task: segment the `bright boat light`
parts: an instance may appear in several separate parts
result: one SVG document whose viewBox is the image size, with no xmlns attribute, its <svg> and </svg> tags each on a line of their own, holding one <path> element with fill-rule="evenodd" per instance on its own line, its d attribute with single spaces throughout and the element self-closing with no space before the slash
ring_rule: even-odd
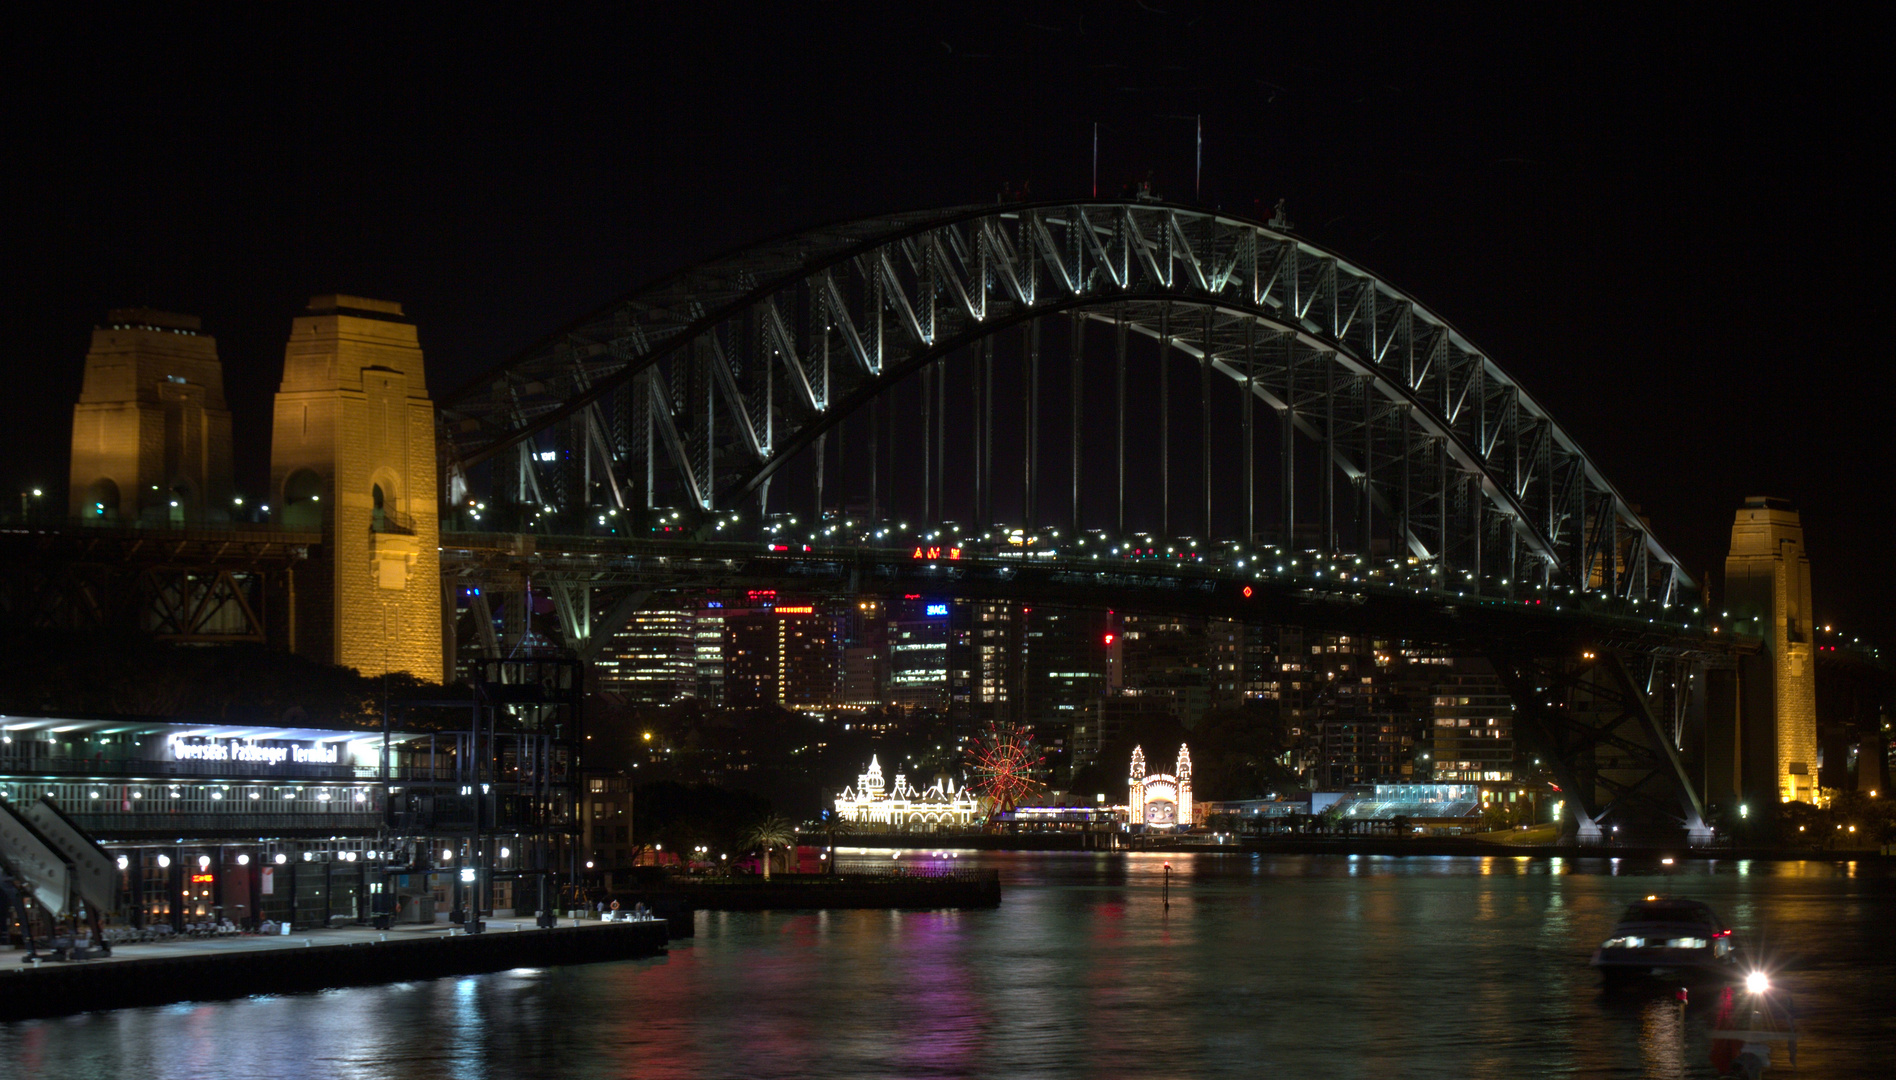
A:
<svg viewBox="0 0 1896 1080">
<path fill-rule="evenodd" d="M 1770 987 L 1768 976 L 1763 971 L 1753 971 L 1746 976 L 1746 988 L 1748 992 L 1755 994 L 1761 994 L 1769 991 Z"/>
</svg>

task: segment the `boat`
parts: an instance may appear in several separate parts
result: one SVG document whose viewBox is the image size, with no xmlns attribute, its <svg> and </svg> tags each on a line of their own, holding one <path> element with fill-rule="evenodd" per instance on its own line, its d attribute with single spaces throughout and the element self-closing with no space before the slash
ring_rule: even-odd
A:
<svg viewBox="0 0 1896 1080">
<path fill-rule="evenodd" d="M 1758 1080 L 1773 1063 L 1773 1046 L 1782 1045 L 1788 1050 L 1788 1061 L 1794 1069 L 1797 1062 L 1796 1011 L 1789 992 L 1774 986 L 1765 972 L 1753 971 L 1746 976 L 1741 997 L 1730 984 L 1724 988 L 1710 1043 L 1710 1060 L 1720 1076 L 1736 1076 Z"/>
<path fill-rule="evenodd" d="M 1630 904 L 1613 930 L 1613 935 L 1593 954 L 1590 963 L 1610 986 L 1648 979 L 1735 979 L 1740 976 L 1732 933 L 1708 904 L 1693 900 L 1649 895 Z"/>
</svg>

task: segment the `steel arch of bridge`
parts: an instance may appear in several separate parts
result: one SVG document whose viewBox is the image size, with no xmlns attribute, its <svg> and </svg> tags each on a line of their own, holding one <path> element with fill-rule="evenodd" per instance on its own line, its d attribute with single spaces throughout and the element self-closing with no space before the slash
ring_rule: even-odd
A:
<svg viewBox="0 0 1896 1080">
<path fill-rule="evenodd" d="M 1328 250 L 1268 226 L 1191 207 L 1141 202 L 1085 201 L 968 207 L 867 219 L 778 239 L 674 274 L 597 311 L 439 402 L 450 502 L 464 498 L 471 469 L 503 470 L 523 502 L 552 505 L 599 499 L 622 510 L 651 505 L 662 490 L 700 513 L 733 508 L 760 494 L 785 463 L 906 377 L 1008 327 L 1061 313 L 1117 324 L 1188 356 L 1246 389 L 1244 417 L 1259 403 L 1277 414 L 1286 460 L 1297 453 L 1293 428 L 1349 482 L 1361 522 L 1375 521 L 1398 550 L 1474 576 L 1531 580 L 1670 604 L 1694 588 L 1688 574 L 1547 410 L 1445 320 L 1408 295 Z M 1324 500 L 1324 546 L 1336 549 L 1335 500 Z"/>
</svg>

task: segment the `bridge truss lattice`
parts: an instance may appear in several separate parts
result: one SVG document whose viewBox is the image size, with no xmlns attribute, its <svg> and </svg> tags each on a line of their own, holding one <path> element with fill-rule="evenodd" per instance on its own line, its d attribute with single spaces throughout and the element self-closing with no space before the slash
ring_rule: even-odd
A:
<svg viewBox="0 0 1896 1080">
<path fill-rule="evenodd" d="M 1025 476 L 1021 507 L 1027 526 L 1070 520 L 1049 501 L 1045 477 L 1067 463 L 1039 461 L 1039 327 L 1056 318 L 1072 320 L 1072 351 L 1084 350 L 1087 326 L 1107 325 L 1114 347 L 1071 363 L 1073 524 L 1078 526 L 1082 468 L 1117 468 L 1117 525 L 1126 525 L 1125 339 L 1134 334 L 1197 366 L 1206 401 L 1217 378 L 1242 395 L 1242 485 L 1213 482 L 1211 438 L 1204 438 L 1203 505 L 1175 511 L 1168 464 L 1162 500 L 1166 534 L 1211 527 L 1213 499 L 1237 499 L 1245 541 L 1267 534 L 1314 549 L 1398 552 L 1473 582 L 1533 583 L 1666 604 L 1684 601 L 1693 582 L 1634 510 L 1549 413 L 1494 361 L 1417 300 L 1352 263 L 1283 230 L 1191 207 L 1137 202 L 1091 201 L 970 207 L 869 218 L 765 243 L 667 277 L 587 316 L 439 402 L 450 508 L 484 498 L 561 512 L 681 510 L 689 523 L 767 505 L 771 483 L 796 461 L 812 462 L 820 501 L 827 434 L 919 373 L 922 387 L 922 507 L 943 518 L 947 366 L 973 367 L 975 452 L 952 467 L 973 472 L 977 524 L 991 522 L 998 476 Z M 994 338 L 1017 326 L 1024 336 L 1027 429 L 1018 460 L 994 467 L 992 407 L 979 404 L 983 377 L 991 401 Z M 1117 462 L 1083 466 L 1078 449 L 1083 382 L 1095 401 L 1118 399 Z M 1260 469 L 1273 470 L 1275 499 L 1259 505 Z M 1260 462 L 1254 426 L 1277 433 Z"/>
</svg>

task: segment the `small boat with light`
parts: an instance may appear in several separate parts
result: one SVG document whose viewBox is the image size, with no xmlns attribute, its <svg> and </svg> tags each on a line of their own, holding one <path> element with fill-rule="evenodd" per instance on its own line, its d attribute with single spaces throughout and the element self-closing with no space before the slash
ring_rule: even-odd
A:
<svg viewBox="0 0 1896 1080">
<path fill-rule="evenodd" d="M 1710 1044 L 1710 1060 L 1720 1076 L 1739 1077 L 1745 1080 L 1759 1080 L 1773 1063 L 1773 1047 L 1782 1045 L 1786 1050 L 1789 1063 L 1795 1068 L 1797 1060 L 1796 1010 L 1788 990 L 1777 989 L 1764 971 L 1752 971 L 1746 975 L 1741 993 L 1729 985 L 1724 989 Z"/>
<path fill-rule="evenodd" d="M 1679 979 L 1705 978 L 1731 980 L 1740 976 L 1732 933 L 1710 906 L 1696 900 L 1649 896 L 1630 904 L 1614 928 L 1612 937 L 1603 943 L 1589 961 L 1609 986 L 1656 978 Z"/>
</svg>

